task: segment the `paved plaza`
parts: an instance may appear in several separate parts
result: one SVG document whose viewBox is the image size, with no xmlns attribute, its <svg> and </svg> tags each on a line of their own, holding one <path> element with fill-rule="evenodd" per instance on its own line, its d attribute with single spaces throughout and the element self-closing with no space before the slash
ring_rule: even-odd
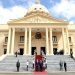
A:
<svg viewBox="0 0 75 75">
<path fill-rule="evenodd" d="M 75 72 L 57 72 L 45 73 L 36 73 L 32 72 L 34 73 L 0 73 L 0 75 L 75 75 Z"/>
</svg>

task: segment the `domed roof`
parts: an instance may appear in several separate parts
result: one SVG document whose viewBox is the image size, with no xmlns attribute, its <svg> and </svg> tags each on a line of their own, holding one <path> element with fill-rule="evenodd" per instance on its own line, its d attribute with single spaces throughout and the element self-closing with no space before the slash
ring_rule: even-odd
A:
<svg viewBox="0 0 75 75">
<path fill-rule="evenodd" d="M 31 8 L 30 7 L 27 13 L 36 12 L 37 11 L 42 12 L 49 13 L 48 9 L 46 7 L 39 3 L 35 3 Z"/>
</svg>

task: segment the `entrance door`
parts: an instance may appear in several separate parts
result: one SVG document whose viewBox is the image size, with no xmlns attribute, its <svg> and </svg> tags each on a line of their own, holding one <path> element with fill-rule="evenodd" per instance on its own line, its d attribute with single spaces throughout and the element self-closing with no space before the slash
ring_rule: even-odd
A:
<svg viewBox="0 0 75 75">
<path fill-rule="evenodd" d="M 32 47 L 31 54 L 32 55 L 34 55 L 35 49 L 36 51 L 36 47 Z"/>
<path fill-rule="evenodd" d="M 41 52 L 42 50 L 45 55 L 46 55 L 46 51 L 45 47 L 41 47 Z"/>
<path fill-rule="evenodd" d="M 53 52 L 55 56 L 56 55 L 58 54 L 57 49 L 58 48 L 53 48 Z"/>
<path fill-rule="evenodd" d="M 23 55 L 24 53 L 24 48 L 20 48 L 20 55 Z"/>
</svg>

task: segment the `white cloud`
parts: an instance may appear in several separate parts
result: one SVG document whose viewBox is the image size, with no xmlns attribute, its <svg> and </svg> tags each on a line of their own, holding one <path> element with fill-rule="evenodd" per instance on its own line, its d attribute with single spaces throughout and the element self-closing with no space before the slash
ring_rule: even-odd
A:
<svg viewBox="0 0 75 75">
<path fill-rule="evenodd" d="M 74 22 L 72 21 L 70 21 L 69 24 L 74 24 Z"/>
<path fill-rule="evenodd" d="M 20 1 L 24 3 L 25 1 L 26 5 L 24 7 L 21 3 L 21 5 L 16 5 L 15 0 L 11 0 L 11 4 L 15 4 L 16 6 L 11 7 L 7 8 L 4 8 L 0 0 L 0 24 L 6 24 L 10 19 L 14 19 L 19 18 L 25 15 L 27 11 L 27 7 L 30 7 L 34 2 L 34 0 L 20 0 Z M 18 0 L 18 1 L 19 1 L 19 0 Z"/>
<path fill-rule="evenodd" d="M 2 7 L 1 5 L 0 7 L 0 24 L 4 24 L 8 22 L 6 21 L 9 21 L 9 19 L 13 19 L 21 17 L 25 15 L 27 10 L 28 9 L 23 8 L 25 7 L 19 6 L 15 6 L 11 8 L 7 9 Z"/>
<path fill-rule="evenodd" d="M 52 11 L 53 14 L 55 14 L 55 16 L 62 16 L 68 20 L 72 20 L 70 19 L 75 18 L 75 0 L 62 0 L 58 3 L 55 4 L 57 5 L 55 5 L 49 10 Z"/>
</svg>

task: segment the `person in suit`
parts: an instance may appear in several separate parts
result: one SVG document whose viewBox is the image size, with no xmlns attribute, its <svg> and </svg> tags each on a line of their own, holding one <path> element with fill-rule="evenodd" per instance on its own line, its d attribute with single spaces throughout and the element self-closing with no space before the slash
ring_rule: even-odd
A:
<svg viewBox="0 0 75 75">
<path fill-rule="evenodd" d="M 40 71 L 42 72 L 43 70 L 43 61 L 41 59 L 39 62 Z"/>
<path fill-rule="evenodd" d="M 39 67 L 39 63 L 38 58 L 35 62 L 35 71 L 38 71 Z"/>
<path fill-rule="evenodd" d="M 60 70 L 60 72 L 63 68 L 63 62 L 61 61 L 59 62 Z"/>
<path fill-rule="evenodd" d="M 64 67 L 66 73 L 67 70 L 67 64 L 68 63 L 64 62 Z"/>
<path fill-rule="evenodd" d="M 26 66 L 27 66 L 26 69 L 28 72 L 29 62 L 27 59 Z"/>
<path fill-rule="evenodd" d="M 19 72 L 20 64 L 19 59 L 16 63 L 17 71 L 18 72 Z"/>
</svg>

